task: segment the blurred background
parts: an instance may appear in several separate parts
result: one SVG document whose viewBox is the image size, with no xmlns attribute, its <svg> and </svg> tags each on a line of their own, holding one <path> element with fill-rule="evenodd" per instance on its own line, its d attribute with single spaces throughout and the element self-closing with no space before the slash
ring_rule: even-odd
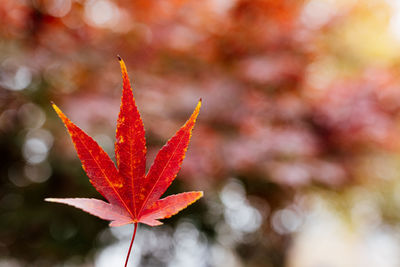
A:
<svg viewBox="0 0 400 267">
<path fill-rule="evenodd" d="M 122 80 L 116 55 L 120 55 L 126 62 L 147 133 L 149 164 L 160 148 L 188 118 L 199 98 L 203 97 L 203 106 L 183 168 L 167 194 L 191 190 L 205 190 L 204 198 L 159 226 L 151 228 L 140 225 L 129 266 L 202 267 L 273 267 L 400 267 L 400 2 L 396 0 L 159 0 L 0 0 L 0 267 L 36 266 L 87 266 L 106 267 L 123 265 L 133 229 L 132 225 L 110 229 L 107 222 L 71 207 L 43 202 L 45 197 L 101 197 L 90 184 L 80 164 L 66 130 L 50 106 L 50 101 L 56 102 L 72 120 L 97 140 L 114 160 L 113 144 L 121 94 Z"/>
</svg>

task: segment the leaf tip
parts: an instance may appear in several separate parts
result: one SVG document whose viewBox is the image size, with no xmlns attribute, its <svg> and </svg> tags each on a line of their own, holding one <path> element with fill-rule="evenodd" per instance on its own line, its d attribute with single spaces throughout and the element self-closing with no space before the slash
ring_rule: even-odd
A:
<svg viewBox="0 0 400 267">
<path fill-rule="evenodd" d="M 66 118 L 62 111 L 60 110 L 56 104 L 52 103 L 52 106 L 53 108 L 61 119 L 64 121 Z"/>
<path fill-rule="evenodd" d="M 121 58 L 119 58 L 119 62 L 121 67 L 122 72 L 125 74 L 127 71 L 126 66 L 123 59 Z"/>
<path fill-rule="evenodd" d="M 72 124 L 71 123 L 71 122 L 67 117 L 58 107 L 58 106 L 53 103 L 52 106 L 55 111 L 59 117 L 63 122 L 68 129 L 68 125 Z"/>
<path fill-rule="evenodd" d="M 127 75 L 127 70 L 124 60 L 120 57 L 118 55 L 118 58 L 120 65 L 123 78 L 124 82 L 124 83 L 129 82 L 128 73 Z"/>
<path fill-rule="evenodd" d="M 197 105 L 195 109 L 195 113 L 198 113 L 201 107 L 202 103 L 202 98 L 200 98 Z"/>
<path fill-rule="evenodd" d="M 189 205 L 193 203 L 203 197 L 204 196 L 204 192 L 202 191 L 195 191 L 194 194 L 195 192 L 196 196 L 193 201 L 193 202 L 192 201 Z"/>
<path fill-rule="evenodd" d="M 60 115 L 61 114 L 62 114 L 61 110 L 59 109 L 57 105 L 53 102 L 51 104 L 53 108 L 56 112 L 56 113 Z"/>
<path fill-rule="evenodd" d="M 195 121 L 200 111 L 200 109 L 202 104 L 202 100 L 201 97 L 190 119 L 191 120 L 193 120 L 193 123 Z"/>
</svg>

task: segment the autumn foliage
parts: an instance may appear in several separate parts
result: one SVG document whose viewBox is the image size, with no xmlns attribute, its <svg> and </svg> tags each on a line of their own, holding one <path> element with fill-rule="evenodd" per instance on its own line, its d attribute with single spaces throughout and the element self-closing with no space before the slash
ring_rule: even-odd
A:
<svg viewBox="0 0 400 267">
<path fill-rule="evenodd" d="M 93 0 L 87 1 L 19 1 L 3 0 L 0 6 L 0 139 L 1 150 L 0 223 L 0 256 L 8 260 L 44 266 L 60 264 L 110 266 L 101 261 L 114 245 L 126 248 L 128 241 L 122 234 L 124 227 L 109 228 L 106 222 L 65 206 L 43 203 L 43 197 L 79 197 L 96 196 L 96 189 L 88 183 L 75 152 L 56 115 L 49 105 L 51 99 L 78 125 L 90 133 L 111 159 L 107 164 L 118 171 L 117 182 L 124 177 L 141 177 L 162 146 L 193 110 L 195 100 L 202 98 L 201 123 L 197 124 L 183 167 L 165 195 L 200 189 L 207 192 L 204 200 L 174 216 L 163 227 L 142 227 L 143 243 L 137 238 L 136 261 L 141 266 L 189 266 L 180 261 L 188 258 L 202 266 L 240 266 L 280 266 L 345 265 L 334 261 L 347 259 L 328 246 L 340 234 L 330 228 L 344 222 L 361 231 L 351 234 L 351 240 L 392 240 L 386 244 L 395 244 L 396 229 L 399 219 L 400 114 L 399 43 L 394 36 L 399 35 L 400 7 L 394 1 L 310 0 L 299 1 L 249 0 L 218 1 L 214 0 L 128 1 Z M 121 54 L 135 79 L 135 98 L 146 126 L 147 162 L 123 163 L 133 154 L 125 149 L 123 124 L 115 137 L 115 123 L 120 105 L 120 75 L 115 70 L 115 54 Z M 139 220 L 141 199 L 125 197 L 133 217 Z M 107 202 L 100 204 L 121 206 L 121 202 L 94 183 Z M 378 252 L 373 245 L 355 249 L 354 258 L 362 250 L 364 260 Z M 137 194 L 136 187 L 129 184 L 118 193 Z M 133 146 L 144 148 L 143 137 L 136 136 Z M 306 261 L 315 255 L 323 255 L 323 263 Z M 320 229 L 314 241 L 307 234 L 309 229 Z M 129 221 L 123 212 L 122 219 L 107 217 L 112 221 Z M 331 222 L 318 225 L 321 214 Z M 135 151 L 134 157 L 143 158 L 143 149 Z M 133 115 L 129 124 L 142 126 Z M 340 248 L 351 249 L 339 239 Z M 329 254 L 315 253 L 324 247 Z M 164 216 L 147 207 L 154 216 Z M 326 240 L 327 246 L 320 246 L 320 240 Z"/>
</svg>

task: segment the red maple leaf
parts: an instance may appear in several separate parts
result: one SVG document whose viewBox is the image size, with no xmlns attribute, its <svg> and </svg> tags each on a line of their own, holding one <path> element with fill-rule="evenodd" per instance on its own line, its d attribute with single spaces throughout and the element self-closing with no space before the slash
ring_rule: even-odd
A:
<svg viewBox="0 0 400 267">
<path fill-rule="evenodd" d="M 141 118 L 136 106 L 124 61 L 119 57 L 123 79 L 123 91 L 116 133 L 115 151 L 117 167 L 100 146 L 89 136 L 67 118 L 54 103 L 53 107 L 67 128 L 83 167 L 94 187 L 108 202 L 96 199 L 86 198 L 47 198 L 46 201 L 62 203 L 70 205 L 83 210 L 102 219 L 111 221 L 110 226 L 119 226 L 134 223 L 135 228 L 125 265 L 126 266 L 138 223 L 143 223 L 151 226 L 162 225 L 159 220 L 170 217 L 202 197 L 203 192 L 187 192 L 169 196 L 160 200 L 160 198 L 175 178 L 181 167 L 201 105 L 200 101 L 189 119 L 176 133 L 159 152 L 147 174 L 145 174 L 146 158 L 146 147 L 145 132 Z"/>
</svg>

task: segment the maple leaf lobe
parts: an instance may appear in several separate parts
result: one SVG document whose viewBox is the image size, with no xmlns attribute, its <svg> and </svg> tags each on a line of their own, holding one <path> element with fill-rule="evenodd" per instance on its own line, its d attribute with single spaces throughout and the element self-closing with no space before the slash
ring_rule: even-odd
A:
<svg viewBox="0 0 400 267">
<path fill-rule="evenodd" d="M 201 101 L 199 101 L 194 111 L 188 121 L 177 132 L 158 153 L 146 177 L 146 182 L 142 187 L 140 192 L 146 196 L 142 209 L 149 207 L 162 196 L 162 195 L 170 185 L 176 176 L 181 167 L 182 162 L 185 156 L 195 122 L 199 113 L 201 105 Z"/>
<path fill-rule="evenodd" d="M 139 189 L 145 176 L 146 160 L 146 152 L 147 152 L 145 136 L 145 132 L 142 120 L 136 105 L 131 86 L 124 61 L 121 58 L 119 62 L 120 64 L 123 81 L 123 90 L 121 100 L 120 112 L 118 116 L 116 134 L 115 153 L 117 161 L 117 165 L 120 173 L 125 182 L 126 186 L 125 196 L 133 214 L 136 220 L 138 217 L 138 211 L 140 204 L 140 200 L 138 200 Z"/>
<path fill-rule="evenodd" d="M 88 176 L 91 183 L 99 193 L 103 195 L 111 204 L 123 207 L 130 213 L 131 212 L 121 194 L 123 191 L 120 185 L 124 184 L 113 162 L 100 146 L 89 136 L 67 118 L 57 106 L 53 103 L 53 107 L 64 123 L 70 135 L 78 155 L 81 161 L 83 168 Z M 115 185 L 118 185 L 117 189 Z"/>
<path fill-rule="evenodd" d="M 105 220 L 110 220 L 113 225 L 117 224 L 120 226 L 132 223 L 132 219 L 130 218 L 130 214 L 125 210 L 113 205 L 97 199 L 79 198 L 63 198 L 65 199 L 57 198 L 46 198 L 45 201 L 65 204 L 81 209 L 90 214 L 98 217 Z"/>
</svg>

